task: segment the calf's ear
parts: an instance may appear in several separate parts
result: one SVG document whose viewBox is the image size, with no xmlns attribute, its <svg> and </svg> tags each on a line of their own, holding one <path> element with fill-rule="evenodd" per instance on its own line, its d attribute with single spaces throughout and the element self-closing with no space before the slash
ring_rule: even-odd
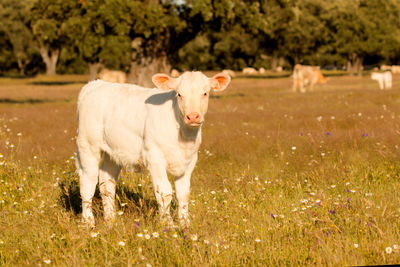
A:
<svg viewBox="0 0 400 267">
<path fill-rule="evenodd" d="M 165 74 L 161 74 L 159 73 L 152 76 L 152 82 L 155 84 L 157 88 L 164 90 L 171 90 L 175 89 L 176 81 L 175 79 Z"/>
<path fill-rule="evenodd" d="M 222 73 L 218 73 L 220 74 L 217 74 L 208 80 L 210 80 L 211 89 L 217 91 L 223 91 L 229 84 L 231 80 L 230 76 L 228 74 Z"/>
</svg>

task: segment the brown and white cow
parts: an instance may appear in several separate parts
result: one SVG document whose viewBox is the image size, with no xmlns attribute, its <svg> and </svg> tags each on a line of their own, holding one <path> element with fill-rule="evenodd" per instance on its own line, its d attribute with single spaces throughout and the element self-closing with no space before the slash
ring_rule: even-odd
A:
<svg viewBox="0 0 400 267">
<path fill-rule="evenodd" d="M 293 92 L 296 92 L 298 88 L 300 90 L 299 91 L 303 93 L 306 91 L 306 87 L 309 87 L 311 91 L 312 90 L 313 90 L 314 85 L 318 83 L 322 83 L 320 84 L 326 83 L 326 79 L 321 72 L 320 67 L 318 66 L 308 66 L 304 65 L 296 64 L 294 68 L 293 75 Z"/>
</svg>

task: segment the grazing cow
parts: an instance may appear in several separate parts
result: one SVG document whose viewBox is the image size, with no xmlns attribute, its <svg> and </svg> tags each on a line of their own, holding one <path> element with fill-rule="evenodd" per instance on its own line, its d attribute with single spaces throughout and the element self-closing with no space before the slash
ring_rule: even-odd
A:
<svg viewBox="0 0 400 267">
<path fill-rule="evenodd" d="M 265 74 L 266 70 L 262 67 L 259 69 L 259 73 L 261 74 Z"/>
<path fill-rule="evenodd" d="M 247 67 L 243 69 L 242 72 L 243 74 L 248 75 L 254 75 L 258 73 L 256 69 L 249 67 Z"/>
<path fill-rule="evenodd" d="M 371 79 L 374 80 L 378 81 L 379 85 L 379 87 L 381 90 L 386 89 L 391 89 L 392 87 L 392 73 L 389 71 L 387 71 L 382 73 L 372 72 L 371 75 Z"/>
<path fill-rule="evenodd" d="M 99 78 L 104 81 L 118 83 L 126 83 L 127 78 L 126 73 L 125 73 L 121 71 L 111 70 L 104 68 L 99 74 Z"/>
<path fill-rule="evenodd" d="M 276 66 L 276 72 L 282 72 L 283 71 L 283 67 L 282 66 L 278 66 L 277 68 Z"/>
<path fill-rule="evenodd" d="M 221 72 L 227 74 L 232 77 L 232 78 L 236 76 L 235 72 L 233 70 L 227 69 L 225 69 Z"/>
<path fill-rule="evenodd" d="M 105 221 L 113 221 L 115 217 L 115 189 L 118 176 L 122 166 L 136 165 L 140 160 L 148 168 L 152 181 L 156 199 L 159 205 L 159 214 L 165 219 L 167 223 L 172 224 L 169 208 L 173 192 L 167 174 L 172 174 L 175 178 L 175 187 L 178 204 L 178 217 L 182 226 L 187 226 L 189 222 L 188 211 L 188 205 L 190 190 L 190 179 L 197 160 L 197 154 L 201 141 L 201 128 L 207 110 L 210 90 L 221 91 L 227 87 L 231 80 L 228 75 L 221 73 L 209 78 L 200 72 L 185 72 L 176 79 L 164 74 L 156 74 L 151 78 L 158 89 L 143 88 L 135 85 L 110 83 L 99 80 L 91 82 L 84 86 L 80 93 L 78 100 L 78 124 L 77 149 L 77 171 L 80 177 L 80 191 L 82 199 L 82 211 L 83 221 L 93 225 L 94 221 L 91 205 L 96 186 L 98 181 L 104 208 Z M 99 169 L 102 154 L 104 159 Z"/>
<path fill-rule="evenodd" d="M 326 79 L 321 72 L 319 66 L 308 66 L 297 64 L 296 64 L 294 68 L 293 75 L 293 92 L 296 92 L 298 87 L 300 92 L 304 93 L 306 91 L 305 87 L 309 86 L 311 91 L 312 90 L 314 85 L 318 83 L 326 83 Z"/>
</svg>

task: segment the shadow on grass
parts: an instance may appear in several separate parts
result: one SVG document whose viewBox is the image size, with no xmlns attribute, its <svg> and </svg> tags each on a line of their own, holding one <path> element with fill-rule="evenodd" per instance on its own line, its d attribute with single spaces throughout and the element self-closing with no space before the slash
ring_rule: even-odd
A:
<svg viewBox="0 0 400 267">
<path fill-rule="evenodd" d="M 234 98 L 243 97 L 246 95 L 242 93 L 235 93 L 237 94 L 233 94 L 219 95 L 211 95 L 210 98 L 213 99 L 221 99 Z"/>
<path fill-rule="evenodd" d="M 135 192 L 132 188 L 128 188 L 124 186 L 118 185 L 116 191 L 116 197 L 119 203 L 125 203 L 129 204 L 123 209 L 128 212 L 136 212 L 140 214 L 144 217 L 154 217 L 157 212 L 157 202 L 153 199 L 149 199 L 144 197 L 141 191 Z M 59 184 L 60 190 L 61 188 L 61 193 L 59 197 L 59 201 L 62 207 L 67 211 L 73 212 L 76 215 L 82 213 L 82 209 L 81 202 L 80 189 L 78 180 L 70 180 L 66 179 Z M 95 216 L 102 216 L 103 210 L 101 198 L 99 190 L 97 185 L 93 201 L 92 206 Z M 116 205 L 117 211 L 118 209 L 118 205 Z"/>
<path fill-rule="evenodd" d="M 55 85 L 66 85 L 77 84 L 81 84 L 85 82 L 77 81 L 34 81 L 29 83 L 29 84 L 34 85 L 54 86 Z"/>
<path fill-rule="evenodd" d="M 64 102 L 70 102 L 70 100 L 68 99 L 33 99 L 35 98 L 19 99 L 1 98 L 0 99 L 0 104 L 41 104 L 45 103 Z"/>
</svg>

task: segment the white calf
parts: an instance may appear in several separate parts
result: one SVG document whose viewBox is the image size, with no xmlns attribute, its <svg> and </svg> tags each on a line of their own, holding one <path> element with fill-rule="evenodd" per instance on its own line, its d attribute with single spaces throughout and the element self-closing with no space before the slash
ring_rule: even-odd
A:
<svg viewBox="0 0 400 267">
<path fill-rule="evenodd" d="M 78 116 L 79 124 L 77 142 L 77 168 L 80 178 L 80 191 L 82 199 L 82 215 L 85 222 L 94 225 L 94 219 L 91 206 L 96 185 L 98 181 L 104 208 L 104 215 L 107 222 L 115 219 L 115 185 L 122 166 L 134 165 L 141 159 L 149 171 L 152 180 L 160 214 L 168 223 L 172 223 L 169 209 L 173 191 L 167 176 L 167 172 L 175 176 L 175 187 L 178 204 L 178 217 L 183 226 L 188 225 L 188 205 L 190 190 L 190 179 L 197 160 L 197 154 L 201 141 L 201 128 L 207 109 L 210 90 L 221 91 L 227 87 L 230 81 L 230 76 L 222 73 L 216 75 L 212 78 L 208 78 L 200 72 L 186 72 L 176 79 L 164 74 L 155 74 L 152 79 L 158 89 L 143 88 L 135 85 L 110 83 L 98 80 L 86 84 L 80 93 L 78 101 Z M 102 152 L 104 159 L 99 169 Z"/>
<path fill-rule="evenodd" d="M 371 75 L 371 79 L 378 81 L 379 85 L 379 87 L 381 90 L 386 89 L 391 89 L 392 87 L 392 73 L 389 71 L 387 71 L 382 73 L 372 72 Z"/>
</svg>

